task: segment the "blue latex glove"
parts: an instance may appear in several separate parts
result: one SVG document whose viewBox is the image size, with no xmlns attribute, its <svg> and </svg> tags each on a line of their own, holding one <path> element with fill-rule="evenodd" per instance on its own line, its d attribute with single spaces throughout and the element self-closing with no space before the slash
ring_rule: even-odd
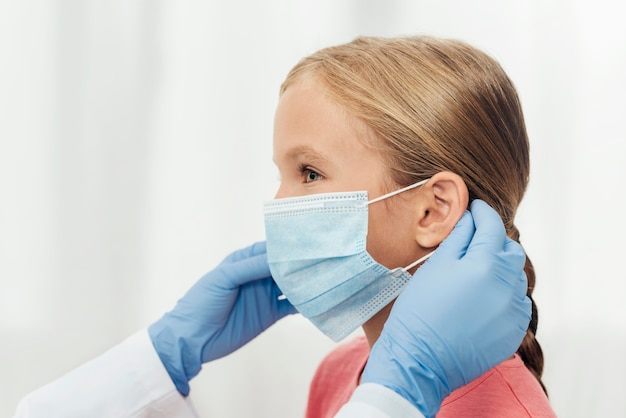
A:
<svg viewBox="0 0 626 418">
<path fill-rule="evenodd" d="M 484 202 L 476 200 L 471 204 L 471 214 L 467 211 L 449 236 L 439 247 L 435 254 L 420 268 L 395 302 L 380 337 L 374 345 L 362 377 L 362 383 L 376 383 L 386 386 L 410 401 L 427 417 L 435 416 L 444 398 L 452 391 L 470 382 L 515 353 L 525 335 L 531 316 L 531 301 L 526 297 L 527 281 L 524 272 L 525 254 L 520 245 L 506 237 L 504 227 L 498 214 Z"/>
<path fill-rule="evenodd" d="M 201 278 L 177 303 L 175 308 L 149 327 L 148 331 L 156 351 L 180 393 L 186 396 L 189 392 L 189 380 L 200 372 L 202 364 L 229 354 L 244 345 L 281 318 L 298 311 L 286 300 L 277 300 L 281 292 L 272 279 L 267 261 L 265 242 L 261 242 L 231 254 L 214 269 Z"/>
</svg>

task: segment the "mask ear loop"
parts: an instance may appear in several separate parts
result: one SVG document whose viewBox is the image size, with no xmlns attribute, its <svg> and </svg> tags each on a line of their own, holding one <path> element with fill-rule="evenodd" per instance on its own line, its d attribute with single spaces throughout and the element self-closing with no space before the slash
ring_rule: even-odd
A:
<svg viewBox="0 0 626 418">
<path fill-rule="evenodd" d="M 401 193 L 423 185 L 430 179 L 427 179 L 423 180 L 403 188 L 389 193 L 378 197 L 367 202 L 367 205 L 369 205 L 388 198 Z"/>
<path fill-rule="evenodd" d="M 408 272 L 411 269 L 424 262 L 425 261 L 434 254 L 436 250 L 434 250 L 422 257 L 416 261 L 405 267 L 404 270 Z"/>
</svg>

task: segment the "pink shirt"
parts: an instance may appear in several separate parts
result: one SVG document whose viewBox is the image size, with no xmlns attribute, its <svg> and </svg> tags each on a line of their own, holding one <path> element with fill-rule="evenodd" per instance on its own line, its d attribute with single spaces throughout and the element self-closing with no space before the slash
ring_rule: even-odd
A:
<svg viewBox="0 0 626 418">
<path fill-rule="evenodd" d="M 550 405 L 548 400 L 537 380 L 524 365 L 520 357 L 516 355 L 513 359 L 506 360 L 477 379 L 451 393 L 443 402 L 437 418 L 481 417 L 506 418 L 530 417 L 551 418 L 556 416 Z M 369 346 L 365 337 L 361 336 L 339 346 L 326 356 L 318 368 L 311 383 L 306 414 L 306 418 L 332 418 L 349 399 L 358 384 L 360 376 L 369 356 Z"/>
</svg>

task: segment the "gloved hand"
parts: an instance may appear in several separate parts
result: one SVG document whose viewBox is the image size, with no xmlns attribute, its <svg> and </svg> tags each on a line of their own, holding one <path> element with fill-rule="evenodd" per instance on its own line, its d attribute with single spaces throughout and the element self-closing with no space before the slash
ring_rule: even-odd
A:
<svg viewBox="0 0 626 418">
<path fill-rule="evenodd" d="M 148 331 L 156 351 L 180 393 L 186 396 L 189 392 L 189 380 L 199 373 L 202 364 L 229 354 L 244 345 L 282 317 L 298 311 L 286 300 L 277 300 L 281 292 L 272 279 L 267 261 L 265 242 L 259 242 L 249 247 L 232 253 L 213 270 L 201 278 L 177 303 L 175 308 L 149 327 Z"/>
<path fill-rule="evenodd" d="M 470 382 L 515 353 L 525 335 L 531 316 L 531 301 L 526 297 L 527 281 L 524 272 L 525 254 L 521 246 L 507 237 L 501 220 L 497 213 L 484 202 L 476 200 L 471 204 L 471 214 L 466 212 L 455 228 L 429 260 L 420 268 L 395 302 L 381 335 L 372 348 L 361 382 L 381 384 L 393 390 L 415 405 L 425 417 L 436 415 L 444 398 L 452 391 Z"/>
</svg>

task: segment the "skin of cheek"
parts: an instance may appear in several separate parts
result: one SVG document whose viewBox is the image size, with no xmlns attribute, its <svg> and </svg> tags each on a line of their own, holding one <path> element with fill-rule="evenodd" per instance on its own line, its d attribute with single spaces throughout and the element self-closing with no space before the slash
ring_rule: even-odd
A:
<svg viewBox="0 0 626 418">
<path fill-rule="evenodd" d="M 399 195 L 388 198 L 397 200 L 393 202 L 381 201 L 368 206 L 369 214 L 367 246 L 368 251 L 376 261 L 388 268 L 405 267 L 427 253 L 418 245 L 414 237 L 414 221 L 410 203 L 411 199 L 407 199 Z M 407 191 L 406 193 L 414 193 L 414 191 Z"/>
</svg>

